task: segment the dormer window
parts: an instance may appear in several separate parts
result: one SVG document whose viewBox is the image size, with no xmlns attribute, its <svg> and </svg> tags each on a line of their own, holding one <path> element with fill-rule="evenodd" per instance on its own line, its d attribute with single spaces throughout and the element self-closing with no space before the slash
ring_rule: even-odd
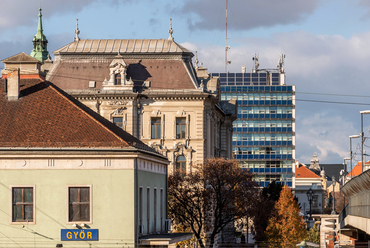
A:
<svg viewBox="0 0 370 248">
<path fill-rule="evenodd" d="M 114 85 L 121 85 L 121 75 L 122 74 L 119 73 L 115 74 L 114 78 L 115 76 Z"/>
</svg>

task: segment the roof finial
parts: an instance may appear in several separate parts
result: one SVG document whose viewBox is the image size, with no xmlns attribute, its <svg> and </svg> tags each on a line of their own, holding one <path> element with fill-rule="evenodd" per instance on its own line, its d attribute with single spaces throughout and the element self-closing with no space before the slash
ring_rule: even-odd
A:
<svg viewBox="0 0 370 248">
<path fill-rule="evenodd" d="M 170 36 L 169 36 L 168 40 L 172 40 L 173 42 L 174 39 L 172 35 L 173 33 L 172 24 L 172 20 L 170 17 L 170 27 L 169 32 Z"/>
<path fill-rule="evenodd" d="M 79 41 L 80 39 L 78 35 L 80 34 L 80 30 L 78 28 L 78 19 L 76 19 L 76 28 L 75 32 L 76 36 L 75 35 L 74 41 Z"/>
<path fill-rule="evenodd" d="M 195 69 L 198 69 L 198 65 L 199 61 L 197 57 L 197 52 L 196 50 L 195 62 L 194 60 L 195 64 Z"/>
</svg>

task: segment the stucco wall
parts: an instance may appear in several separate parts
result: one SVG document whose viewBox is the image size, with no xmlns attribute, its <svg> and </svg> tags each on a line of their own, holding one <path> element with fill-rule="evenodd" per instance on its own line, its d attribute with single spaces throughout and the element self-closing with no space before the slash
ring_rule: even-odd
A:
<svg viewBox="0 0 370 248">
<path fill-rule="evenodd" d="M 87 247 L 97 245 L 101 247 L 122 247 L 127 245 L 131 247 L 134 243 L 135 221 L 135 170 L 54 170 L 50 169 L 22 170 L 1 170 L 0 183 L 0 194 L 2 198 L 0 202 L 0 220 L 1 230 L 0 241 L 1 247 L 54 247 L 58 244 L 62 244 L 66 247 Z M 87 225 L 92 229 L 99 229 L 99 241 L 60 241 L 60 229 L 75 229 L 72 224 L 68 224 L 68 200 L 67 191 L 68 187 L 73 185 L 92 186 L 92 223 Z M 11 224 L 11 186 L 35 185 L 35 224 L 22 225 L 18 224 Z M 165 175 L 148 172 L 139 172 L 138 177 L 139 185 L 147 186 L 153 188 L 159 179 L 163 182 L 159 187 L 165 186 Z"/>
</svg>

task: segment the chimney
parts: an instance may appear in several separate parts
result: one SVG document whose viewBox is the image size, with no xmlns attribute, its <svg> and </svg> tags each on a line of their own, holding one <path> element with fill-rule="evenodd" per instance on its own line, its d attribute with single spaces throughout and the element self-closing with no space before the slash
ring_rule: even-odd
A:
<svg viewBox="0 0 370 248">
<path fill-rule="evenodd" d="M 17 68 L 8 73 L 7 78 L 7 99 L 10 100 L 17 100 L 19 99 L 20 91 L 20 70 L 21 69 Z"/>
</svg>

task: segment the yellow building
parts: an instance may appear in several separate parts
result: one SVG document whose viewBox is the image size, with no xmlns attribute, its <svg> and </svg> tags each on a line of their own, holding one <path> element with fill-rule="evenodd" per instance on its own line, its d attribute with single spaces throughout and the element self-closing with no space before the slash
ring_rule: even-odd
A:
<svg viewBox="0 0 370 248">
<path fill-rule="evenodd" d="M 195 163 L 200 162 L 209 157 L 220 156 L 228 158 L 232 158 L 232 122 L 236 117 L 236 101 L 220 102 L 219 78 L 210 78 L 205 68 L 192 65 L 193 53 L 175 42 L 170 31 L 170 37 L 166 39 L 108 40 L 82 40 L 78 38 L 73 42 L 55 51 L 55 60 L 52 68 L 47 75 L 47 79 L 58 87 L 64 90 L 90 108 L 136 137 L 168 158 L 170 162 L 169 171 L 176 169 L 189 172 Z"/>
</svg>

